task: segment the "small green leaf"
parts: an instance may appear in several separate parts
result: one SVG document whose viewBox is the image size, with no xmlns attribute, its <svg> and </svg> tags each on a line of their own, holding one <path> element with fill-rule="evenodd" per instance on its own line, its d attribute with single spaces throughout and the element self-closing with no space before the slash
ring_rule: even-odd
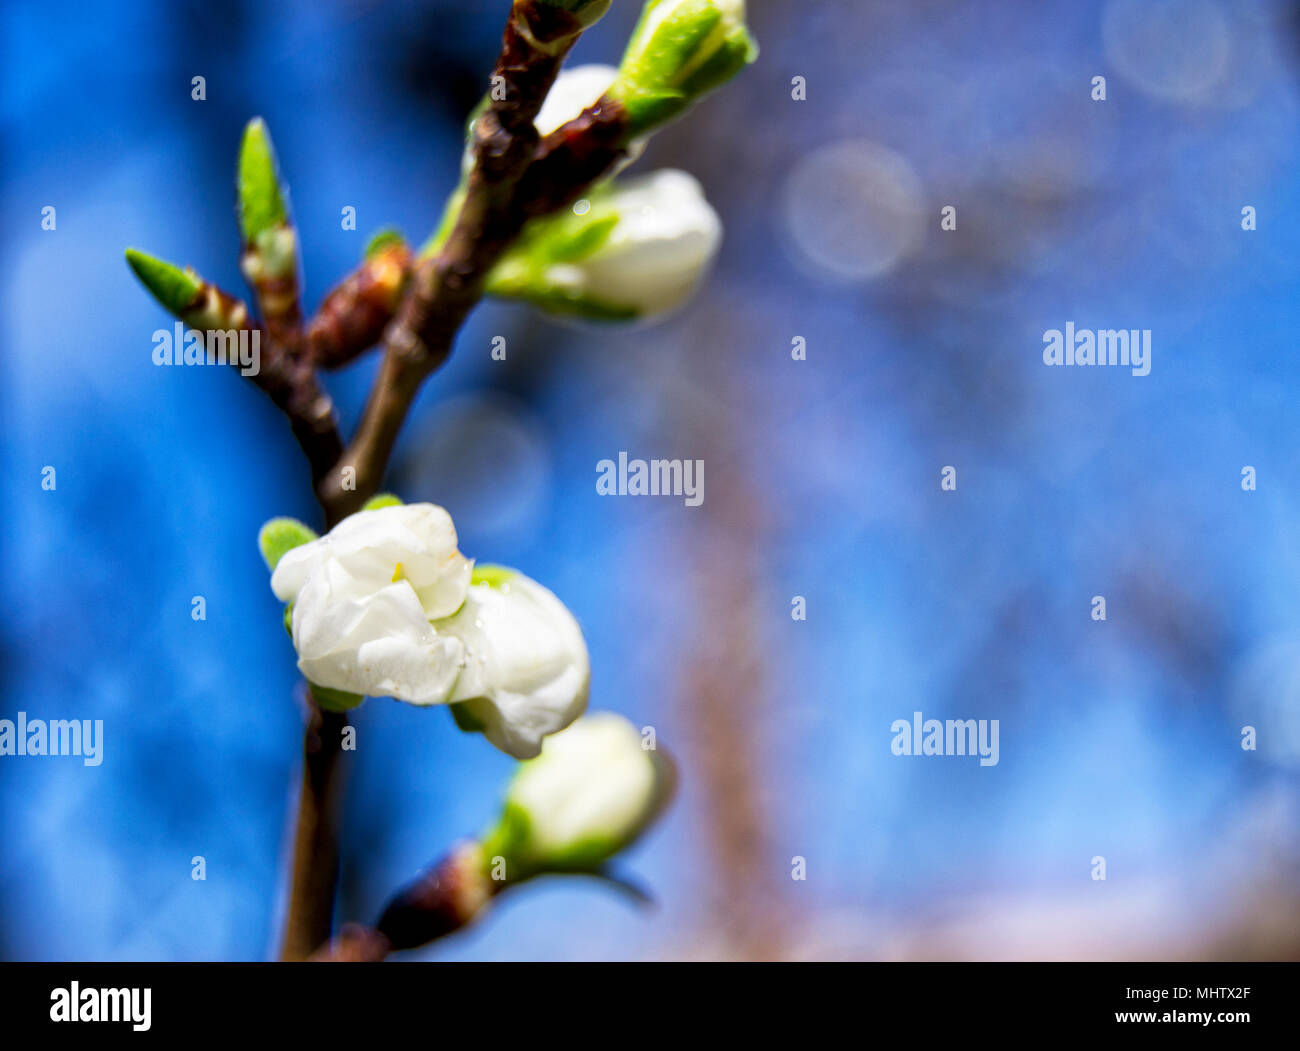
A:
<svg viewBox="0 0 1300 1051">
<path fill-rule="evenodd" d="M 362 510 L 377 510 L 393 506 L 402 506 L 403 502 L 400 498 L 393 494 L 389 493 L 380 493 L 369 499 L 363 506 Z"/>
<path fill-rule="evenodd" d="M 138 278 L 165 309 L 174 314 L 180 315 L 193 305 L 202 287 L 201 283 L 192 273 L 132 248 L 126 248 L 125 255 L 128 263 Z"/>
<path fill-rule="evenodd" d="M 274 571 L 280 560 L 287 551 L 318 538 L 317 534 L 309 527 L 298 520 L 286 517 L 279 517 L 270 520 L 264 524 L 259 532 L 258 540 L 260 551 L 269 569 Z"/>
<path fill-rule="evenodd" d="M 244 243 L 251 244 L 266 231 L 287 222 L 287 212 L 277 174 L 274 150 L 264 121 L 259 117 L 250 121 L 246 127 L 241 146 L 238 170 L 239 217 Z"/>
<path fill-rule="evenodd" d="M 308 685 L 313 697 L 322 709 L 334 712 L 343 712 L 357 707 L 365 700 L 364 696 L 346 691 L 323 687 L 309 682 Z"/>
</svg>

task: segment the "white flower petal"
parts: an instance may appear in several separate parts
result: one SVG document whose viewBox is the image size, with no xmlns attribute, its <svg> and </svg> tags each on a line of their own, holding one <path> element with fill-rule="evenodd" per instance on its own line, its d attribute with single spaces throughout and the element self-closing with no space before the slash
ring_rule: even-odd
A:
<svg viewBox="0 0 1300 1051">
<path fill-rule="evenodd" d="M 589 682 L 589 659 L 581 631 L 571 614 L 550 591 L 520 573 L 494 586 L 480 584 L 472 586 L 463 608 L 453 617 L 436 623 L 439 633 L 457 637 L 464 643 L 466 665 L 450 700 L 465 703 L 490 742 L 519 759 L 539 754 L 542 738 L 567 726 L 585 709 Z"/>
<path fill-rule="evenodd" d="M 340 565 L 356 583 L 356 595 L 372 593 L 398 579 L 409 580 L 430 619 L 450 615 L 463 603 L 473 565 L 457 551 L 457 535 L 449 514 L 442 508 L 426 503 L 394 506 L 352 514 L 323 537 L 285 553 L 270 581 L 273 590 L 281 601 L 296 602 L 300 589 L 327 564 Z"/>
<path fill-rule="evenodd" d="M 458 640 L 436 634 L 409 582 L 391 583 L 371 594 L 359 594 L 358 583 L 337 563 L 326 563 L 299 592 L 292 619 L 293 641 L 299 655 L 298 666 L 306 678 L 314 684 L 371 696 L 390 696 L 419 705 L 446 703 L 460 672 L 465 650 Z"/>
<path fill-rule="evenodd" d="M 359 512 L 319 539 L 285 554 L 271 581 L 278 595 L 294 603 L 291 627 L 299 668 L 311 683 L 367 696 L 387 696 L 417 704 L 445 704 L 459 675 L 465 647 L 454 638 L 437 636 L 421 598 L 439 609 L 456 609 L 468 588 L 469 564 L 455 549 L 455 530 L 442 507 L 415 505 Z M 418 594 L 410 577 L 426 582 Z M 282 576 L 279 571 L 291 554 L 295 556 Z"/>
</svg>

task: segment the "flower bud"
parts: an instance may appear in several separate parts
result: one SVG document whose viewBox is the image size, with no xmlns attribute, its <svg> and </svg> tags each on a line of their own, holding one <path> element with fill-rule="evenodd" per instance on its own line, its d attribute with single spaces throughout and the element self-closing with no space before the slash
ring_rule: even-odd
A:
<svg viewBox="0 0 1300 1051">
<path fill-rule="evenodd" d="M 676 784 L 674 764 L 660 751 L 646 747 L 640 731 L 624 717 L 604 711 L 588 715 L 546 741 L 541 756 L 521 764 L 509 786 L 500 821 L 482 840 L 484 858 L 504 857 L 507 881 L 516 882 L 544 872 L 593 872 L 634 842 L 667 806 Z"/>
<path fill-rule="evenodd" d="M 288 222 L 288 213 L 276 169 L 275 154 L 265 122 L 260 118 L 254 118 L 246 126 L 240 149 L 238 172 L 239 224 L 245 245 L 253 244 L 266 233 Z"/>
<path fill-rule="evenodd" d="M 724 83 L 757 57 L 758 49 L 745 24 L 745 0 L 648 0 L 623 56 L 616 82 L 608 89 L 608 95 L 623 105 L 629 119 L 628 136 L 635 138 L 675 118 L 705 94 Z"/>
<path fill-rule="evenodd" d="M 692 293 L 721 243 L 721 225 L 696 179 L 681 171 L 663 170 L 623 182 L 614 182 L 592 190 L 582 215 L 570 210 L 532 220 L 489 275 L 486 290 L 496 296 L 524 299 L 547 312 L 610 320 L 631 319 L 665 312 L 681 304 Z"/>
<path fill-rule="evenodd" d="M 238 163 L 238 216 L 244 247 L 240 262 L 241 272 L 256 292 L 264 320 L 273 333 L 283 332 L 296 325 L 300 315 L 299 298 L 297 234 L 290 220 L 285 191 L 280 182 L 272 143 L 264 121 L 255 117 L 245 128 Z"/>
<path fill-rule="evenodd" d="M 250 318 L 246 304 L 207 282 L 190 267 L 182 268 L 129 247 L 124 253 L 128 263 L 137 277 L 163 307 L 190 327 L 201 330 L 216 329 L 238 329 L 250 327 Z"/>
<path fill-rule="evenodd" d="M 551 591 L 515 570 L 498 566 L 478 566 L 464 604 L 454 616 L 433 623 L 439 634 L 459 639 L 465 650 L 463 668 L 450 699 L 458 725 L 464 730 L 482 732 L 493 745 L 517 758 L 532 758 L 541 752 L 543 737 L 564 729 L 586 709 L 590 673 L 588 653 L 580 628 L 570 612 Z"/>
</svg>

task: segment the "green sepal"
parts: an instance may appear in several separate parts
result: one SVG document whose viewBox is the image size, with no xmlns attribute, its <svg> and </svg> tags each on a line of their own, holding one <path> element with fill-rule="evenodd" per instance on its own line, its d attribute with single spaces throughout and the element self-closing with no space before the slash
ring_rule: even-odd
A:
<svg viewBox="0 0 1300 1051">
<path fill-rule="evenodd" d="M 636 308 L 608 302 L 553 286 L 547 279 L 547 271 L 552 265 L 574 263 L 593 258 L 609 240 L 622 218 L 606 186 L 591 192 L 588 212 L 578 215 L 569 210 L 529 221 L 516 242 L 489 273 L 485 286 L 487 294 L 497 297 L 523 300 L 548 313 L 605 321 L 626 321 L 640 316 Z"/>
<path fill-rule="evenodd" d="M 284 609 L 283 622 L 287 634 L 292 638 L 292 620 L 294 603 L 287 603 Z"/>
<path fill-rule="evenodd" d="M 242 139 L 238 167 L 239 222 L 244 244 L 249 245 L 255 244 L 261 235 L 272 228 L 287 224 L 288 215 L 281 186 L 277 175 L 275 154 L 265 122 L 258 116 L 248 122 Z"/>
<path fill-rule="evenodd" d="M 499 856 L 506 860 L 506 874 L 508 882 L 518 882 L 537 873 L 536 861 L 528 854 L 526 847 L 530 834 L 531 823 L 527 812 L 520 806 L 507 801 L 497 822 L 481 839 L 480 845 L 486 860 Z"/>
<path fill-rule="evenodd" d="M 557 227 L 554 239 L 546 244 L 545 249 L 554 262 L 574 262 L 584 260 L 597 252 L 608 240 L 621 218 L 618 213 L 612 212 L 572 231 L 566 226 Z"/>
<path fill-rule="evenodd" d="M 474 713 L 472 701 L 463 701 L 449 704 L 450 710 L 458 729 L 465 733 L 476 733 L 485 730 L 486 724 Z"/>
<path fill-rule="evenodd" d="M 308 686 L 317 704 L 324 710 L 335 712 L 344 712 L 358 707 L 365 700 L 364 696 L 346 691 L 324 687 L 308 682 Z"/>
<path fill-rule="evenodd" d="M 758 56 L 758 47 L 743 23 L 732 26 L 721 39 L 717 39 L 724 16 L 713 0 L 689 0 L 678 5 L 669 18 L 659 20 L 651 36 L 645 37 L 659 3 L 647 3 L 629 41 L 617 77 L 606 94 L 622 104 L 628 117 L 627 137 L 637 138 L 677 117 L 702 96 L 729 79 Z"/>
<path fill-rule="evenodd" d="M 262 526 L 258 536 L 259 549 L 269 569 L 273 572 L 280 560 L 287 551 L 318 538 L 317 534 L 309 527 L 296 519 L 285 517 L 278 517 L 270 520 Z"/>
<path fill-rule="evenodd" d="M 362 510 L 371 511 L 393 506 L 403 506 L 403 501 L 395 495 L 390 493 L 381 493 L 372 497 L 363 505 Z"/>
<path fill-rule="evenodd" d="M 401 233 L 393 228 L 386 228 L 375 234 L 366 245 L 364 252 L 364 258 L 368 260 L 384 250 L 392 246 L 400 246 L 405 244 L 405 239 Z"/>
<path fill-rule="evenodd" d="M 677 86 L 692 99 L 697 99 L 728 81 L 758 57 L 759 49 L 757 43 L 744 26 L 738 26 L 728 34 L 723 45 L 705 62 L 688 74 Z"/>
<path fill-rule="evenodd" d="M 424 259 L 436 255 L 451 234 L 466 196 L 466 183 L 462 176 L 462 180 L 446 201 L 438 226 L 419 250 L 419 258 Z"/>
<path fill-rule="evenodd" d="M 132 248 L 126 248 L 125 255 L 127 262 L 139 280 L 163 307 L 172 314 L 179 316 L 193 306 L 202 288 L 202 282 L 193 271 L 182 269 L 172 264 Z"/>
<path fill-rule="evenodd" d="M 519 575 L 518 571 L 508 567 L 494 564 L 476 564 L 472 570 L 471 585 L 485 585 L 498 591 L 507 585 Z"/>
<path fill-rule="evenodd" d="M 523 283 L 514 283 L 501 280 L 489 280 L 485 291 L 494 297 L 522 300 L 549 314 L 582 318 L 588 320 L 611 322 L 626 322 L 640 317 L 639 311 L 632 307 L 612 303 L 555 289 L 549 289 Z"/>
</svg>

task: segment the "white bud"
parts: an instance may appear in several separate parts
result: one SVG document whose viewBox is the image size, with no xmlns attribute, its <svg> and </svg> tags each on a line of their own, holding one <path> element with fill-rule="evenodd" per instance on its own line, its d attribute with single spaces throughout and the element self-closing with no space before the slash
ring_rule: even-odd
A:
<svg viewBox="0 0 1300 1051">
<path fill-rule="evenodd" d="M 485 840 L 485 850 L 508 857 L 525 876 L 544 871 L 592 871 L 632 843 L 661 812 L 671 795 L 675 780 L 671 763 L 658 751 L 645 749 L 639 730 L 622 716 L 603 711 L 585 716 L 564 731 L 547 740 L 540 756 L 521 765 L 508 790 L 501 824 Z"/>
<path fill-rule="evenodd" d="M 688 299 L 721 246 L 721 222 L 705 198 L 698 180 L 683 171 L 665 170 L 614 183 L 590 194 L 585 211 L 536 219 L 489 277 L 488 288 L 492 294 L 525 299 L 547 311 L 612 319 L 641 317 L 669 311 Z"/>
<path fill-rule="evenodd" d="M 590 671 L 588 653 L 578 622 L 553 593 L 521 573 L 501 567 L 479 567 L 462 608 L 453 616 L 434 623 L 439 635 L 458 639 L 464 648 L 464 665 L 450 699 L 457 707 L 457 718 L 462 728 L 481 731 L 493 745 L 516 758 L 530 758 L 540 753 L 543 737 L 565 728 L 586 709 Z"/>
</svg>

